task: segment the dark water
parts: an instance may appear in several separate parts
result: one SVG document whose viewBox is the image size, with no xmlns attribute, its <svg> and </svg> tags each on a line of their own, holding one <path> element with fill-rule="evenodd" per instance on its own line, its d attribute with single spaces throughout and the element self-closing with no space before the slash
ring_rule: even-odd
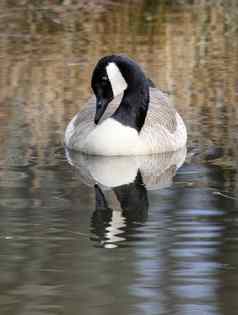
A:
<svg viewBox="0 0 238 315">
<path fill-rule="evenodd" d="M 156 314 L 194 314 L 236 315 L 238 307 L 238 180 L 237 176 L 238 144 L 237 120 L 238 116 L 238 5 L 236 1 L 65 1 L 49 1 L 3 0 L 0 4 L 0 128 L 0 308 L 0 315 L 117 314 Z M 96 160 L 64 151 L 63 140 L 64 129 L 70 119 L 80 108 L 90 93 L 90 76 L 94 65 L 101 55 L 114 52 L 126 53 L 137 60 L 154 82 L 169 94 L 186 121 L 189 135 L 188 152 L 184 165 L 185 152 L 148 158 L 108 159 Z"/>
</svg>

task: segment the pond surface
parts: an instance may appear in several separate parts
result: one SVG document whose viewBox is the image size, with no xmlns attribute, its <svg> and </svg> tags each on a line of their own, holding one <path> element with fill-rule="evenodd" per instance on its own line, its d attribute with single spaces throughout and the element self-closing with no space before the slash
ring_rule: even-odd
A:
<svg viewBox="0 0 238 315">
<path fill-rule="evenodd" d="M 50 1 L 3 0 L 0 4 L 0 190 L 0 315 L 123 314 L 134 315 L 195 314 L 236 315 L 238 307 L 238 136 L 238 3 L 232 0 L 222 1 L 76 1 L 72 0 Z M 90 94 L 90 79 L 93 66 L 102 55 L 121 52 L 127 54 L 138 61 L 152 80 L 163 90 L 167 92 L 186 122 L 189 135 L 187 152 L 150 157 L 115 159 L 95 159 L 64 151 L 63 139 L 65 127 L 74 114 L 81 108 Z"/>
</svg>

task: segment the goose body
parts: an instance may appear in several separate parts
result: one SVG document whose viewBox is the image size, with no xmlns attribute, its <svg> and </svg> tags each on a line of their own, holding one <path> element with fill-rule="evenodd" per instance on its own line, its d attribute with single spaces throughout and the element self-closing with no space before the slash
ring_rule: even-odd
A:
<svg viewBox="0 0 238 315">
<path fill-rule="evenodd" d="M 121 155 L 142 155 L 174 151 L 186 146 L 187 134 L 185 125 L 180 115 L 178 114 L 166 95 L 158 89 L 152 86 L 146 78 L 138 65 L 133 61 L 126 57 L 112 55 L 104 58 L 100 60 L 94 71 L 92 81 L 92 85 L 95 95 L 89 99 L 84 109 L 77 114 L 74 117 L 66 128 L 65 139 L 66 146 L 71 149 L 94 155 L 116 156 Z"/>
</svg>

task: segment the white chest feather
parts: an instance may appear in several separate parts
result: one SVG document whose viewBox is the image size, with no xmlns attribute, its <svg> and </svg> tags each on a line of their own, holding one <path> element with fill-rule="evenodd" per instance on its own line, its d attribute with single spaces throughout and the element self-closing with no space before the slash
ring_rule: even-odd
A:
<svg viewBox="0 0 238 315">
<path fill-rule="evenodd" d="M 141 141 L 139 137 L 138 132 L 133 128 L 125 126 L 120 123 L 112 118 L 108 118 L 94 129 L 87 137 L 83 146 L 83 151 L 90 154 L 101 155 L 130 155 L 141 150 Z"/>
</svg>

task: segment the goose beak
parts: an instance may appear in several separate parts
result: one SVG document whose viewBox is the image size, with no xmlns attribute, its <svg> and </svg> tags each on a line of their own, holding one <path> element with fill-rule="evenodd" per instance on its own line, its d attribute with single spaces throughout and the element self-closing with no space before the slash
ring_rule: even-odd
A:
<svg viewBox="0 0 238 315">
<path fill-rule="evenodd" d="M 96 111 L 94 119 L 95 124 L 97 124 L 104 113 L 106 109 L 108 104 L 110 101 L 106 99 L 102 98 L 97 98 L 96 103 Z"/>
</svg>

